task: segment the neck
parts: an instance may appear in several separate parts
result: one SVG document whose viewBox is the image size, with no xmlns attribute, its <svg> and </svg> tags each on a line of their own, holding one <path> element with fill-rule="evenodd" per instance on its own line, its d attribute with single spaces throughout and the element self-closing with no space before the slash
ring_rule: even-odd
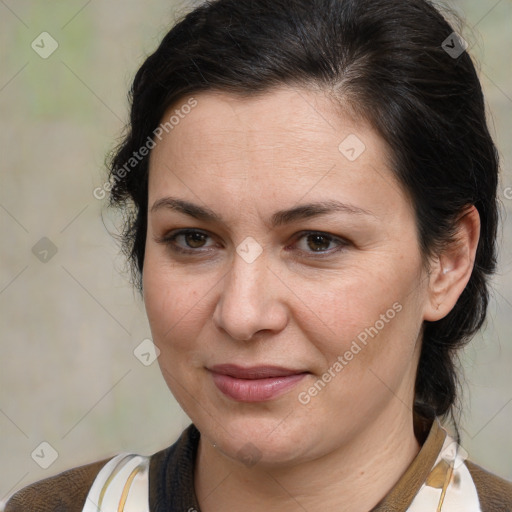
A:
<svg viewBox="0 0 512 512">
<path fill-rule="evenodd" d="M 388 412 L 344 445 L 324 456 L 294 466 L 273 468 L 254 466 L 249 468 L 227 457 L 200 437 L 196 466 L 195 481 L 196 493 L 202 512 L 232 512 L 236 511 L 253 512 L 264 510 L 268 512 L 291 512 L 302 508 L 311 512 L 318 510 L 337 510 L 341 512 L 357 512 L 371 509 L 385 497 L 405 471 L 417 454 L 420 447 L 414 435 L 412 416 L 400 403 L 402 409 L 398 417 L 396 409 Z"/>
</svg>

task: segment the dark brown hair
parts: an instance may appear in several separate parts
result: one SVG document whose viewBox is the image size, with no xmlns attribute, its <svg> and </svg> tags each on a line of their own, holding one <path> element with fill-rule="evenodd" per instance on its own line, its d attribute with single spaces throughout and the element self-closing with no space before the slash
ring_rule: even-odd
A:
<svg viewBox="0 0 512 512">
<path fill-rule="evenodd" d="M 482 91 L 472 60 L 444 17 L 426 0 L 218 0 L 204 2 L 181 19 L 165 36 L 156 51 L 147 58 L 136 74 L 130 93 L 131 115 L 127 135 L 112 155 L 109 165 L 111 186 L 110 204 L 125 213 L 123 248 L 132 264 L 134 282 L 140 291 L 145 248 L 148 190 L 148 157 L 143 158 L 127 172 L 119 172 L 140 148 L 154 138 L 154 133 L 168 107 L 202 91 L 215 90 L 249 96 L 259 94 L 281 85 L 300 86 L 334 92 L 339 101 L 373 126 L 391 148 L 395 175 L 409 195 L 415 208 L 420 246 L 424 257 L 433 255 L 453 240 L 457 219 L 468 205 L 475 205 L 481 218 L 481 232 L 474 269 L 468 284 L 451 312 L 438 322 L 425 322 L 422 348 L 415 389 L 415 411 L 423 417 L 442 416 L 452 413 L 457 396 L 456 353 L 483 324 L 488 304 L 488 276 L 495 270 L 496 258 L 498 156 L 487 127 Z"/>
</svg>

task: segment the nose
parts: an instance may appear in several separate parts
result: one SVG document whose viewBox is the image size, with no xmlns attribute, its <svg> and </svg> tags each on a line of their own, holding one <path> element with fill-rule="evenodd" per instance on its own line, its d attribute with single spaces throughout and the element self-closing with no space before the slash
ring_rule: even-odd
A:
<svg viewBox="0 0 512 512">
<path fill-rule="evenodd" d="M 232 265 L 222 281 L 223 286 L 214 311 L 213 319 L 215 326 L 224 331 L 233 339 L 244 341 L 251 340 L 259 331 L 279 332 L 286 326 L 288 319 L 287 309 L 285 303 L 285 289 L 280 281 L 269 267 L 267 260 L 263 254 L 250 263 L 235 253 Z"/>
</svg>

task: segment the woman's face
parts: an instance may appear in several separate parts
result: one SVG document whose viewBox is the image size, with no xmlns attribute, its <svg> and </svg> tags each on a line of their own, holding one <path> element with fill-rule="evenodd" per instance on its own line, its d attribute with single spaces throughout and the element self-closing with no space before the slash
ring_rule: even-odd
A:
<svg viewBox="0 0 512 512">
<path fill-rule="evenodd" d="M 419 356 L 421 326 L 428 304 L 428 280 L 422 264 L 412 206 L 390 171 L 387 148 L 381 138 L 366 124 L 336 112 L 327 96 L 317 92 L 280 88 L 251 100 L 213 92 L 196 94 L 193 108 L 172 107 L 163 121 L 179 110 L 171 128 L 164 131 L 150 157 L 148 223 L 143 277 L 144 299 L 154 341 L 160 350 L 159 364 L 169 388 L 201 433 L 229 457 L 277 464 L 313 459 L 404 418 L 410 422 L 415 375 Z"/>
</svg>

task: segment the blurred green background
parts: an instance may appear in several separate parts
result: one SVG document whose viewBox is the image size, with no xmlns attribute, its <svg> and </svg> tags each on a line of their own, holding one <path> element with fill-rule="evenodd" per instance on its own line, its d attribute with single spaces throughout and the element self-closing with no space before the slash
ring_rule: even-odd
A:
<svg viewBox="0 0 512 512">
<path fill-rule="evenodd" d="M 19 487 L 72 467 L 126 451 L 150 454 L 171 444 L 190 421 L 180 409 L 164 383 L 156 363 L 147 367 L 134 357 L 133 351 L 150 333 L 142 304 L 123 273 L 124 261 L 106 228 L 113 229 L 112 219 L 105 211 L 105 202 L 93 198 L 93 189 L 105 183 L 104 158 L 119 138 L 127 118 L 127 92 L 133 75 L 147 54 L 154 50 L 177 16 L 191 8 L 192 2 L 113 0 L 67 0 L 45 2 L 0 0 L 0 215 L 1 245 L 0 288 L 1 337 L 0 405 L 0 502 Z M 493 282 L 493 295 L 486 327 L 467 348 L 461 360 L 465 369 L 465 412 L 462 424 L 463 445 L 472 460 L 508 479 L 512 479 L 512 280 L 512 225 L 505 213 L 512 211 L 512 67 L 512 0 L 466 0 L 449 3 L 467 22 L 463 34 L 476 58 L 489 109 L 490 126 L 502 156 L 501 198 L 504 212 L 499 272 Z M 48 442 L 56 452 L 56 460 L 46 469 L 36 463 L 42 442 Z M 59 47 L 45 59 L 38 55 L 51 51 L 52 40 L 41 32 L 48 32 Z"/>
</svg>

